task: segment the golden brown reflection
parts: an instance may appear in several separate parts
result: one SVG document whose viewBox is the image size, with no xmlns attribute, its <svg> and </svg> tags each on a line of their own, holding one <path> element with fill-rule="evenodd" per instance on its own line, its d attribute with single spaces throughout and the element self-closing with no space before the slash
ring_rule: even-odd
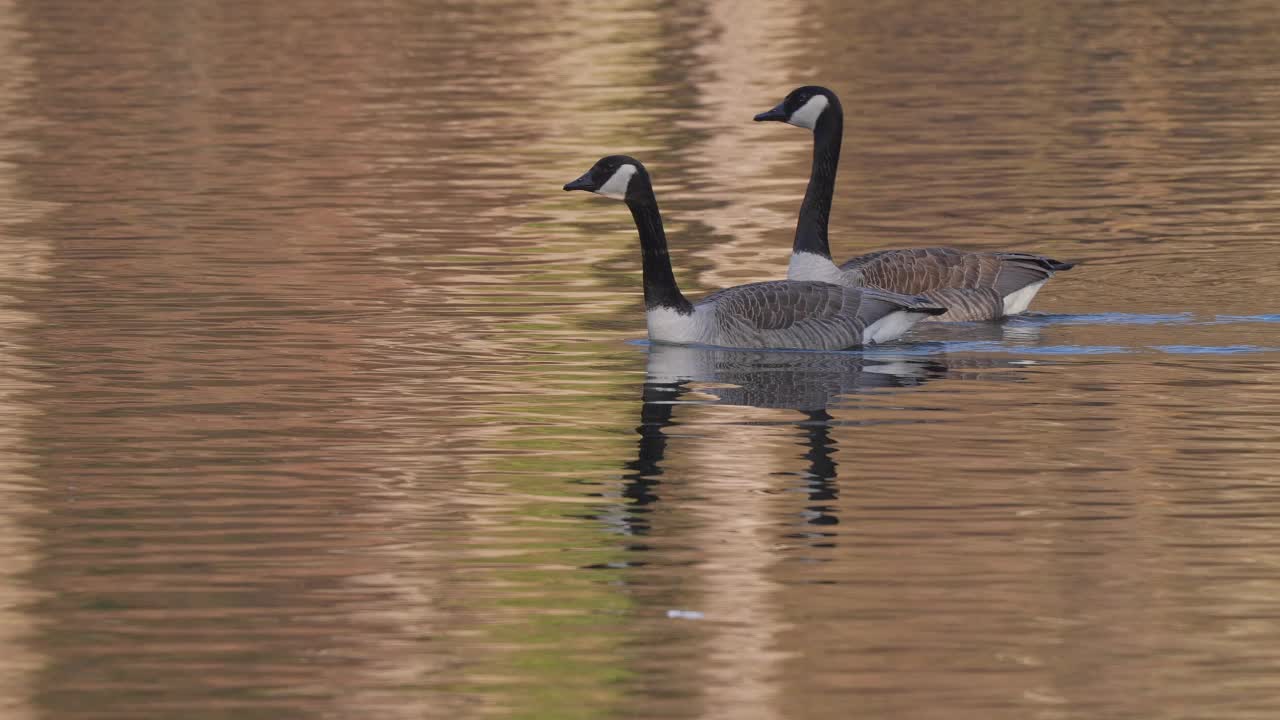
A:
<svg viewBox="0 0 1280 720">
<path fill-rule="evenodd" d="M 164 3 L 150 0 L 124 7 L 0 2 L 0 277 L 1 499 L 1 704 L 7 716 L 748 717 L 1078 718 L 1192 715 L 1260 719 L 1277 713 L 1275 486 L 1280 388 L 1274 270 L 1277 14 L 1263 3 L 1204 8 L 1164 2 L 1052 3 L 407 2 Z M 925 328 L 910 343 L 863 354 L 737 354 L 624 345 L 643 334 L 635 234 L 623 206 L 558 190 L 603 153 L 632 152 L 651 164 L 669 221 L 678 276 L 690 292 L 781 275 L 808 164 L 810 138 L 799 129 L 751 124 L 750 117 L 806 81 L 834 86 L 850 112 L 832 236 L 841 255 L 899 244 L 1029 248 L 1084 262 L 1036 300 L 1046 315 L 996 325 Z"/>
<path fill-rule="evenodd" d="M 763 128 L 749 120 L 755 113 L 773 107 L 798 81 L 794 61 L 804 53 L 803 42 L 796 38 L 803 8 L 799 3 L 746 2 L 709 2 L 704 39 L 695 46 L 700 70 L 693 76 L 699 99 L 698 109 L 685 114 L 680 125 L 704 139 L 689 149 L 689 171 L 707 179 L 689 193 L 717 209 L 703 214 L 709 235 L 717 239 L 715 245 L 697 253 L 710 267 L 698 279 L 713 288 L 775 277 L 779 263 L 787 260 L 791 235 L 773 230 L 794 224 L 799 176 L 779 189 L 764 190 L 778 175 L 779 159 L 803 153 L 797 142 L 805 136 L 797 130 L 789 142 L 778 142 L 763 131 L 779 128 Z M 778 210 L 761 202 L 765 199 L 778 204 Z"/>
<path fill-rule="evenodd" d="M 5 214 L 0 217 L 0 281 L 5 289 L 0 293 L 0 383 L 0 476 L 0 582 L 0 645 L 6 649 L 0 657 L 0 713 L 16 720 L 37 717 L 38 711 L 32 707 L 32 681 L 46 662 L 35 638 L 42 623 L 28 610 L 42 597 L 27 579 L 39 559 L 41 539 L 32 522 L 42 509 L 33 500 L 37 492 L 30 436 L 40 410 L 27 403 L 25 397 L 44 385 L 43 373 L 26 360 L 28 352 L 26 333 L 39 319 L 13 295 L 15 290 L 48 279 L 50 249 L 47 244 L 26 237 L 22 227 L 56 208 L 50 203 L 29 200 L 19 188 L 18 165 L 8 159 L 31 151 L 27 143 L 7 137 L 0 142 L 0 193 Z M 13 2 L 0 2 L 0 120 L 6 128 L 23 128 L 31 121 L 21 111 L 29 100 L 25 89 L 31 79 L 31 60 L 19 47 L 27 38 L 22 28 L 22 15 Z"/>
</svg>

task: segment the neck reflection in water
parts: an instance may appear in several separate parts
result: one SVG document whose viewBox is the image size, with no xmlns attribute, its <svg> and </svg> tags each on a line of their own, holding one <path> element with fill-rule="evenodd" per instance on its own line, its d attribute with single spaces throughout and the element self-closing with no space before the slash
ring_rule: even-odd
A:
<svg viewBox="0 0 1280 720">
<path fill-rule="evenodd" d="M 641 536 L 652 532 L 649 516 L 661 497 L 666 454 L 683 406 L 731 406 L 796 410 L 800 416 L 792 420 L 766 421 L 762 424 L 792 424 L 798 431 L 798 443 L 805 451 L 796 454 L 796 467 L 767 475 L 803 478 L 800 486 L 781 486 L 762 477 L 760 491 L 801 491 L 809 503 L 797 512 L 803 523 L 819 526 L 838 525 L 837 443 L 831 432 L 833 427 L 866 425 L 886 421 L 873 419 L 839 420 L 828 411 L 861 394 L 893 392 L 946 378 L 975 377 L 974 370 L 1009 365 L 1009 361 L 985 358 L 951 358 L 944 355 L 911 355 L 882 350 L 865 353 L 844 352 L 836 353 L 738 350 L 654 344 L 648 346 L 647 376 L 643 388 L 637 457 L 626 465 L 619 507 L 607 516 L 622 533 Z M 831 531 L 812 528 L 786 536 L 830 543 Z M 727 453 L 734 454 L 735 431 L 715 440 Z M 731 427 L 759 426 L 763 422 L 746 415 Z"/>
</svg>

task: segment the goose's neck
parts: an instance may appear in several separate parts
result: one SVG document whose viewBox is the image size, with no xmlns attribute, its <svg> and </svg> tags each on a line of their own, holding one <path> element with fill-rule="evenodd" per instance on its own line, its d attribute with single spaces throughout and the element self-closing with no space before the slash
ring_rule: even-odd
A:
<svg viewBox="0 0 1280 720">
<path fill-rule="evenodd" d="M 820 115 L 814 130 L 814 147 L 811 174 L 799 216 L 793 247 L 793 254 L 808 253 L 831 259 L 828 237 L 828 225 L 841 146 L 843 121 L 841 108 L 834 102 Z"/>
<path fill-rule="evenodd" d="M 656 199 L 627 200 L 638 231 L 642 248 L 645 309 L 668 308 L 685 315 L 692 313 L 693 307 L 678 288 L 672 269 L 662 222 Z"/>
</svg>

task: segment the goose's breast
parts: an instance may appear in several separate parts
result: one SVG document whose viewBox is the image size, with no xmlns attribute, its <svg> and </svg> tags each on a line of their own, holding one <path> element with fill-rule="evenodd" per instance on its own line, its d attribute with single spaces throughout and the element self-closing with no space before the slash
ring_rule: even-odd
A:
<svg viewBox="0 0 1280 720">
<path fill-rule="evenodd" d="M 650 341 L 680 344 L 715 344 L 714 303 L 696 305 L 690 313 L 682 313 L 673 308 L 661 307 L 651 309 L 646 312 L 648 332 Z"/>
</svg>

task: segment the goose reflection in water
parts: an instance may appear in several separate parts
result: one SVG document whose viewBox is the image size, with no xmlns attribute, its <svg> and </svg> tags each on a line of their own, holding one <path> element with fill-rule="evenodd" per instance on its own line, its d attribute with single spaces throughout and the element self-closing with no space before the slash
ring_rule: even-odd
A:
<svg viewBox="0 0 1280 720">
<path fill-rule="evenodd" d="M 738 406 L 799 411 L 801 417 L 786 422 L 799 429 L 804 465 L 784 474 L 803 477 L 809 504 L 800 513 L 808 525 L 837 525 L 837 444 L 831 433 L 833 427 L 869 424 L 885 420 L 842 420 L 834 418 L 828 409 L 860 394 L 901 391 L 945 378 L 966 379 L 990 376 L 982 371 L 1017 366 L 1008 358 L 973 357 L 955 358 L 944 355 L 910 354 L 893 352 L 851 353 L 764 351 L 654 344 L 648 347 L 647 374 L 643 390 L 637 457 L 626 465 L 621 492 L 622 505 L 602 518 L 622 533 L 640 536 L 650 533 L 649 513 L 660 498 L 664 461 L 678 409 L 695 405 Z M 730 433 L 722 441 L 730 446 L 736 440 Z"/>
</svg>

